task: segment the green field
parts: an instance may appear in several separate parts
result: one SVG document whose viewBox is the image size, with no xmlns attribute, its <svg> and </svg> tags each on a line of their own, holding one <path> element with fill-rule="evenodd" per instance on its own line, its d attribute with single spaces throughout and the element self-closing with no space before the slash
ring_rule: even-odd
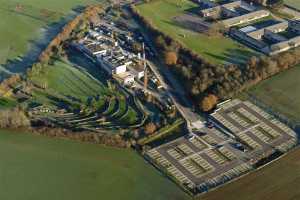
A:
<svg viewBox="0 0 300 200">
<path fill-rule="evenodd" d="M 14 99 L 10 98 L 0 97 L 0 109 L 4 109 L 14 107 L 17 103 Z"/>
<path fill-rule="evenodd" d="M 300 9 L 300 0 L 284 0 L 285 3 L 290 6 L 294 7 L 298 9 Z"/>
<path fill-rule="evenodd" d="M 11 200 L 94 200 L 108 200 L 182 200 L 189 199 L 187 195 L 180 190 L 176 185 L 163 176 L 153 167 L 145 163 L 145 161 L 132 150 L 117 149 L 59 139 L 0 131 L 0 155 L 1 159 L 0 166 L 0 199 Z"/>
<path fill-rule="evenodd" d="M 120 199 L 125 200 L 192 200 L 181 189 L 161 174 L 153 167 L 148 164 L 132 150 L 110 148 L 97 145 L 81 143 L 67 140 L 50 138 L 21 133 L 11 132 L 0 130 L 0 154 L 1 158 L 0 167 L 0 199 L 15 200 L 37 200 L 41 199 L 46 200 L 79 200 L 86 199 L 91 200 L 95 199 L 116 200 Z M 298 189 L 300 185 L 300 150 L 298 149 L 268 166 L 256 172 L 201 196 L 196 200 L 284 200 L 295 200 L 300 198 L 300 193 Z"/>
<path fill-rule="evenodd" d="M 43 72 L 30 78 L 34 83 L 41 86 L 45 86 L 49 93 L 61 94 L 67 97 L 73 97 L 83 102 L 86 102 L 88 97 L 99 95 L 105 95 L 110 94 L 110 91 L 105 84 L 105 79 L 103 78 L 104 84 L 94 77 L 84 69 L 72 66 L 69 62 L 57 61 L 53 64 L 55 65 L 50 65 L 44 68 Z"/>
<path fill-rule="evenodd" d="M 297 66 L 284 72 L 260 83 L 247 92 L 253 95 L 265 104 L 269 106 L 274 110 L 285 115 L 285 116 L 298 122 L 300 122 L 300 95 L 299 91 L 300 87 L 300 66 Z"/>
<path fill-rule="evenodd" d="M 200 200 L 266 200 L 296 200 L 300 199 L 300 193 L 299 189 L 300 185 L 300 150 L 298 149 L 290 153 L 286 156 L 259 171 L 246 176 L 241 179 L 209 193 L 198 199 Z"/>
<path fill-rule="evenodd" d="M 53 35 L 52 31 L 47 31 L 51 27 L 53 22 L 59 22 L 62 18 L 70 15 L 73 8 L 90 3 L 104 2 L 100 0 L 45 0 L 42 1 L 38 0 L 0 0 L 0 72 L 0 78 L 2 75 L 1 73 L 7 74 L 8 72 L 23 71 L 21 70 L 2 68 L 1 64 L 5 64 L 8 59 L 14 60 L 18 57 L 22 57 L 25 55 L 29 58 L 33 50 L 31 44 L 37 42 L 41 42 L 42 36 L 46 29 L 47 35 Z M 45 40 L 49 40 L 48 36 Z"/>
<path fill-rule="evenodd" d="M 141 14 L 152 22 L 154 26 L 155 26 L 167 34 L 180 41 L 187 47 L 191 49 L 200 54 L 207 59 L 212 62 L 221 63 L 231 62 L 235 63 L 239 63 L 245 61 L 249 56 L 254 54 L 253 51 L 230 39 L 222 36 L 216 37 L 208 37 L 207 35 L 198 33 L 184 28 L 176 23 L 173 17 L 179 16 L 183 14 L 188 10 L 197 9 L 197 4 L 196 4 L 189 0 L 155 0 L 148 3 L 138 5 L 137 8 Z"/>
</svg>

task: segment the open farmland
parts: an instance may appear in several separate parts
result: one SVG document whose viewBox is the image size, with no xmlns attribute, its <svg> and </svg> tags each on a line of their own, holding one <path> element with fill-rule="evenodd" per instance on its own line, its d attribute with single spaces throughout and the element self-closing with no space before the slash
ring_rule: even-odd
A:
<svg viewBox="0 0 300 200">
<path fill-rule="evenodd" d="M 50 38 L 58 31 L 56 27 L 58 27 L 65 22 L 66 17 L 72 15 L 72 10 L 86 4 L 91 3 L 102 2 L 97 0 L 66 0 L 62 1 L 58 0 L 46 0 L 42 1 L 36 0 L 0 0 L 0 79 L 3 79 L 7 74 L 18 72 L 24 72 L 26 65 L 32 58 L 38 54 L 38 49 L 47 43 Z M 15 62 L 7 64 L 8 59 Z M 22 62 L 17 66 L 16 62 Z M 54 23 L 58 21 L 60 25 Z"/>
<path fill-rule="evenodd" d="M 190 199 L 177 186 L 161 175 L 152 167 L 146 164 L 133 150 L 117 149 L 59 139 L 36 136 L 19 133 L 13 133 L 1 130 L 0 133 L 0 155 L 1 159 L 0 166 L 0 199 L 4 199 L 11 200 L 15 199 L 30 200 L 36 200 L 41 198 L 44 200 L 78 200 L 87 199 L 91 200 L 96 199 L 114 200 L 118 199 L 129 200 L 163 200 L 167 199 L 178 200 Z"/>
<path fill-rule="evenodd" d="M 282 73 L 262 82 L 249 90 L 249 93 L 254 96 L 265 104 L 271 107 L 273 110 L 283 114 L 287 117 L 298 122 L 300 121 L 300 97 L 299 90 L 300 82 L 299 78 L 300 74 L 300 65 Z"/>
<path fill-rule="evenodd" d="M 298 9 L 300 9 L 300 0 L 285 0 L 284 2 L 288 5 Z"/>
<path fill-rule="evenodd" d="M 173 19 L 176 17 L 179 17 L 183 15 L 188 11 L 197 9 L 197 5 L 191 1 L 187 0 L 178 1 L 180 0 L 172 1 L 174 0 L 158 0 L 153 2 L 138 5 L 137 8 L 144 17 L 152 22 L 154 26 L 176 39 L 189 48 L 203 56 L 205 58 L 212 62 L 219 63 L 225 63 L 229 62 L 236 63 L 240 63 L 246 60 L 249 56 L 254 54 L 253 51 L 230 39 L 225 37 L 220 36 L 214 37 L 209 37 L 205 34 L 192 31 L 183 27 Z"/>
<path fill-rule="evenodd" d="M 244 177 L 239 180 L 229 184 L 221 188 L 202 196 L 198 199 L 205 200 L 220 200 L 218 199 L 242 200 L 295 200 L 300 198 L 300 193 L 299 189 L 300 183 L 300 149 L 295 150 L 279 160 L 260 170 Z"/>
</svg>

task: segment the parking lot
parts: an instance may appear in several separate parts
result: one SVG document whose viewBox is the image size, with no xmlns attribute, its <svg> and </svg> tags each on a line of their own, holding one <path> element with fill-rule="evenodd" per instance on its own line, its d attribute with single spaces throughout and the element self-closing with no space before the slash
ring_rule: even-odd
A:
<svg viewBox="0 0 300 200">
<path fill-rule="evenodd" d="M 147 156 L 167 173 L 178 181 L 181 185 L 186 186 L 191 190 L 197 190 L 197 192 L 203 192 L 208 190 L 211 188 L 219 185 L 250 170 L 251 166 L 246 162 L 242 160 L 241 151 L 234 148 L 231 144 L 233 141 L 217 129 L 213 128 L 204 128 L 199 132 L 195 133 L 189 137 L 181 137 L 169 143 L 162 145 L 147 152 Z"/>
<path fill-rule="evenodd" d="M 273 150 L 277 150 L 283 152 L 287 151 L 290 147 L 295 145 L 296 139 L 296 133 L 291 129 L 287 126 L 272 116 L 248 101 L 243 102 L 237 99 L 225 104 L 219 109 L 211 115 L 213 119 L 218 123 L 224 126 L 239 140 L 244 144 L 249 152 L 256 151 L 260 151 L 265 154 Z"/>
<path fill-rule="evenodd" d="M 198 131 L 172 141 L 152 149 L 146 152 L 146 157 L 154 164 L 184 187 L 195 193 L 203 192 L 220 185 L 249 171 L 254 168 L 255 164 L 263 158 L 267 157 L 276 151 L 285 152 L 291 148 L 296 144 L 296 133 L 288 127 L 250 102 L 243 102 L 239 100 L 233 100 L 222 105 L 211 115 L 210 122 L 212 126 L 207 126 Z"/>
</svg>

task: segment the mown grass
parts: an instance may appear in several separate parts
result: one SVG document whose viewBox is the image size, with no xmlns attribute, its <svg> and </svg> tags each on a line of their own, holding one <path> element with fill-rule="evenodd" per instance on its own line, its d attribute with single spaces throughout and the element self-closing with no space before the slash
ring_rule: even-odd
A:
<svg viewBox="0 0 300 200">
<path fill-rule="evenodd" d="M 153 23 L 153 25 L 168 35 L 179 41 L 187 47 L 198 53 L 208 60 L 215 63 L 225 63 L 230 62 L 237 63 L 241 63 L 248 59 L 248 57 L 255 54 L 252 50 L 228 38 L 220 36 L 216 37 L 209 37 L 205 34 L 201 33 L 197 33 L 191 30 L 184 28 L 177 23 L 174 19 L 174 17 L 179 16 L 185 13 L 189 10 L 197 9 L 198 5 L 189 0 L 155 0 L 148 3 L 138 5 L 137 8 L 142 15 Z"/>
<path fill-rule="evenodd" d="M 75 67 L 68 63 L 61 61 L 55 61 L 54 65 L 50 65 L 44 68 L 43 72 L 41 74 L 32 76 L 30 79 L 36 84 L 41 86 L 45 86 L 49 92 L 58 93 L 70 98 L 72 97 L 82 102 L 86 102 L 89 97 L 94 97 L 98 95 L 101 96 L 105 96 L 111 93 L 111 92 L 103 83 L 98 80 L 94 78 L 88 73 L 81 70 Z"/>
<path fill-rule="evenodd" d="M 13 199 L 32 200 L 36 200 L 40 199 L 47 200 L 97 200 L 101 199 L 110 200 L 116 200 L 120 199 L 125 200 L 186 200 L 190 198 L 173 183 L 160 174 L 156 169 L 148 164 L 139 156 L 133 151 L 129 149 L 118 149 L 89 144 L 85 144 L 66 140 L 50 138 L 0 130 L 0 155 L 1 159 L 0 166 L 0 199 L 15 200 Z"/>
<path fill-rule="evenodd" d="M 0 65 L 5 63 L 9 59 L 14 59 L 18 56 L 23 56 L 29 49 L 29 45 L 32 41 L 37 42 L 41 36 L 42 28 L 46 28 L 53 23 L 59 21 L 63 17 L 69 15 L 71 10 L 76 7 L 98 2 L 105 2 L 98 0 L 43 0 L 44 1 L 36 0 L 0 0 Z"/>
<path fill-rule="evenodd" d="M 17 102 L 13 99 L 12 98 L 0 97 L 0 109 L 4 109 L 13 107 L 17 105 Z"/>
<path fill-rule="evenodd" d="M 298 9 L 300 9 L 300 0 L 285 0 L 284 2 L 288 5 L 294 7 Z"/>
<path fill-rule="evenodd" d="M 262 82 L 252 88 L 247 92 L 252 95 L 253 95 L 265 104 L 269 106 L 274 110 L 285 115 L 285 116 L 298 122 L 300 122 L 300 95 L 299 91 L 300 87 L 300 65 L 288 70 Z"/>
<path fill-rule="evenodd" d="M 69 110 L 77 110 L 82 108 L 91 109 L 91 108 L 99 110 L 112 122 L 123 125 L 134 125 L 139 119 L 138 113 L 131 104 L 129 105 L 128 112 L 126 112 L 126 104 L 128 103 L 123 93 L 120 92 L 116 87 L 109 87 L 107 76 L 106 78 L 104 74 L 101 75 L 100 68 L 92 63 L 88 66 L 81 67 L 83 66 L 74 65 L 67 60 L 56 60 L 53 65 L 45 66 L 41 72 L 37 74 L 32 73 L 29 77 L 30 81 L 37 86 L 33 91 L 33 98 L 26 103 L 29 107 L 33 107 L 29 105 L 44 105 L 55 109 L 58 108 L 65 108 Z M 104 104 L 109 101 L 108 107 L 103 108 Z M 46 89 L 37 89 L 40 87 Z"/>
</svg>

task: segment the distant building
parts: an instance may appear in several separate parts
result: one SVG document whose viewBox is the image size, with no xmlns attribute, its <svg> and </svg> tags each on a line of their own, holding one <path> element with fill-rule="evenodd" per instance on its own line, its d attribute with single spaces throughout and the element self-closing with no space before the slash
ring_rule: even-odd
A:
<svg viewBox="0 0 300 200">
<path fill-rule="evenodd" d="M 288 50 L 296 47 L 300 46 L 300 23 L 297 21 L 281 21 L 277 23 L 257 30 L 254 26 L 249 26 L 242 28 L 238 30 L 233 28 L 230 32 L 230 35 L 236 39 L 255 49 L 264 53 L 268 55 L 274 55 Z"/>
<path fill-rule="evenodd" d="M 266 17 L 270 15 L 270 12 L 265 10 L 259 10 L 250 13 L 235 17 L 223 20 L 222 21 L 225 27 L 229 28 L 230 27 L 235 26 L 253 21 Z"/>
</svg>

